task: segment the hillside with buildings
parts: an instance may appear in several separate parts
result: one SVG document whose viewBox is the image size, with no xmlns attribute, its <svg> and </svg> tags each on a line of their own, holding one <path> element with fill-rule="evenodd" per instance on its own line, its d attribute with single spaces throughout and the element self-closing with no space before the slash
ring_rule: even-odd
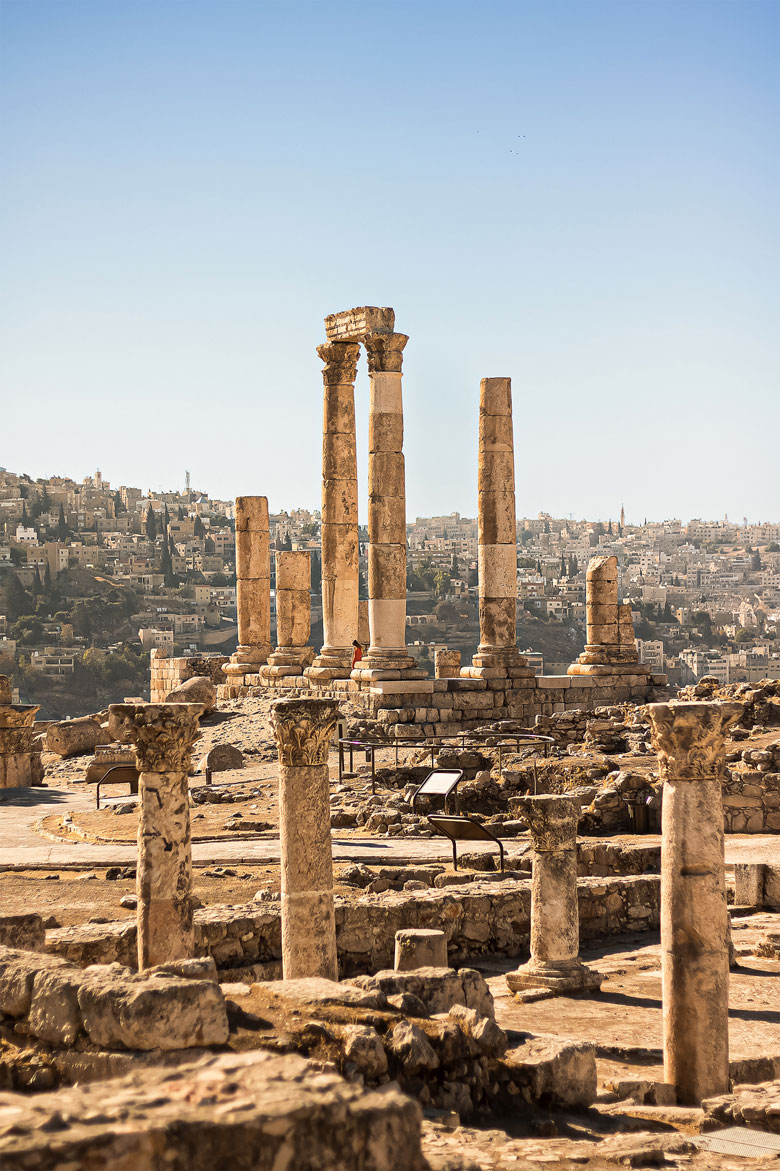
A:
<svg viewBox="0 0 780 1171">
<path fill-rule="evenodd" d="M 204 491 L 155 492 L 127 486 L 114 487 L 98 472 L 79 483 L 60 475 L 38 480 L 0 470 L 0 670 L 11 676 L 22 697 L 40 704 L 50 717 L 88 712 L 124 695 L 148 695 L 148 652 L 155 646 L 171 654 L 230 654 L 236 645 L 234 501 L 214 500 Z M 681 685 L 709 675 L 724 683 L 780 677 L 780 525 L 674 520 L 633 525 L 624 520 L 576 521 L 543 515 L 518 521 L 518 644 L 539 671 L 558 673 L 583 649 L 585 614 L 585 568 L 595 553 L 618 557 L 621 596 L 632 604 L 641 662 Z M 478 643 L 477 521 L 457 514 L 417 519 L 408 525 L 407 642 L 422 665 L 431 664 L 438 646 L 460 649 L 466 662 Z M 321 641 L 320 513 L 296 509 L 271 515 L 271 549 L 304 549 L 312 553 L 312 644 Z M 365 531 L 361 529 L 361 590 L 366 593 Z"/>
</svg>

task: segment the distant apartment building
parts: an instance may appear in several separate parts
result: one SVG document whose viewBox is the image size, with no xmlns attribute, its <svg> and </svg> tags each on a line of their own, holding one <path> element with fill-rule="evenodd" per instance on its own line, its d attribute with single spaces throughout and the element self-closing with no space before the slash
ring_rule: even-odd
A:
<svg viewBox="0 0 780 1171">
<path fill-rule="evenodd" d="M 664 645 L 662 640 L 648 640 L 636 639 L 637 645 L 639 662 L 647 666 L 655 674 L 660 674 L 664 673 L 665 656 L 664 651 Z"/>
</svg>

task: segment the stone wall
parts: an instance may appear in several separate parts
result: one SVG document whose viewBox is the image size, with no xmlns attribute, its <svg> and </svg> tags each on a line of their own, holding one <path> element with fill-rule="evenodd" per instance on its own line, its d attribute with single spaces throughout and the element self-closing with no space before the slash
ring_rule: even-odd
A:
<svg viewBox="0 0 780 1171">
<path fill-rule="evenodd" d="M 150 684 L 150 701 L 155 704 L 164 702 L 169 692 L 186 680 L 195 676 L 206 676 L 217 686 L 224 685 L 227 681 L 222 669 L 229 660 L 226 656 L 190 657 L 165 657 L 164 652 L 158 649 L 152 649 L 150 656 L 151 679 Z"/>
<path fill-rule="evenodd" d="M 518 955 L 529 947 L 531 882 L 496 876 L 493 881 L 473 880 L 464 887 L 366 895 L 359 899 L 336 898 L 336 922 L 340 975 L 373 972 L 393 965 L 395 932 L 410 927 L 442 929 L 448 934 L 450 962 L 461 964 L 482 955 Z M 212 956 L 223 976 L 256 965 L 275 965 L 281 955 L 279 904 L 273 903 L 207 907 L 194 912 L 196 954 Z M 659 926 L 660 878 L 656 875 L 639 874 L 626 877 L 582 878 L 578 884 L 582 939 L 593 939 Z M 118 961 L 131 967 L 135 962 L 135 921 L 54 929 L 47 933 L 47 950 L 79 965 Z M 273 968 L 255 973 L 257 979 L 272 974 Z"/>
<path fill-rule="evenodd" d="M 723 784 L 724 827 L 727 833 L 780 833 L 780 772 L 764 773 L 747 771 L 730 773 Z"/>
</svg>

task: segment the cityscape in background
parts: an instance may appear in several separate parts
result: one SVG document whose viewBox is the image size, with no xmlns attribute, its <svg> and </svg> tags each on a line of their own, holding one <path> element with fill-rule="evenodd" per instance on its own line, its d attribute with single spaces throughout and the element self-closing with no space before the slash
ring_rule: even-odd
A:
<svg viewBox="0 0 780 1171">
<path fill-rule="evenodd" d="M 39 703 L 50 716 L 80 714 L 123 693 L 148 697 L 149 653 L 155 647 L 170 655 L 230 654 L 236 646 L 234 503 L 191 488 L 186 474 L 184 491 L 161 492 L 111 484 L 99 471 L 79 483 L 60 475 L 38 480 L 0 468 L 0 671 L 11 676 L 19 697 Z M 711 675 L 723 684 L 780 677 L 780 523 L 751 524 L 701 519 L 627 522 L 618 500 L 615 517 L 594 521 L 540 515 L 518 519 L 518 645 L 540 673 L 563 673 L 585 642 L 585 573 L 590 556 L 607 553 L 618 558 L 621 599 L 632 603 L 640 661 L 681 686 Z M 456 514 L 419 518 L 408 525 L 407 640 L 422 665 L 432 664 L 437 648 L 448 646 L 470 657 L 479 642 L 476 519 Z M 310 550 L 312 563 L 312 644 L 318 647 L 322 636 L 319 511 L 296 509 L 271 514 L 271 550 Z M 361 591 L 365 596 L 367 532 L 361 528 Z"/>
</svg>

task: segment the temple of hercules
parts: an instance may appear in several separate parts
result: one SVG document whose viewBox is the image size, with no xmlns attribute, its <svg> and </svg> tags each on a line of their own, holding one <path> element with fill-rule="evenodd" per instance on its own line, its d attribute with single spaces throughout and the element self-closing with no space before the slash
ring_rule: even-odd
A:
<svg viewBox="0 0 780 1171">
<path fill-rule="evenodd" d="M 479 644 L 471 662 L 462 664 L 459 651 L 437 647 L 434 676 L 416 661 L 406 644 L 407 547 L 403 401 L 402 383 L 409 336 L 396 331 L 393 308 L 364 306 L 325 317 L 325 341 L 317 347 L 323 382 L 321 552 L 322 646 L 310 647 L 311 575 L 306 552 L 276 552 L 276 647 L 272 642 L 270 594 L 271 556 L 267 497 L 247 495 L 236 500 L 238 648 L 225 668 L 219 696 L 232 699 L 255 691 L 294 695 L 350 696 L 393 739 L 451 735 L 483 725 L 487 719 L 532 722 L 536 716 L 648 697 L 664 680 L 639 663 L 629 604 L 620 602 L 617 558 L 596 555 L 588 566 L 586 586 L 587 640 L 584 651 L 563 676 L 537 676 L 517 647 L 517 525 L 512 383 L 510 377 L 485 377 L 475 391 L 474 420 L 478 459 L 477 479 Z M 368 429 L 367 602 L 360 600 L 357 454 L 355 382 L 361 351 L 366 356 L 369 382 Z M 363 660 L 352 670 L 353 642 L 357 638 L 363 646 Z M 153 659 L 153 675 L 165 668 Z M 408 393 L 420 393 L 412 380 Z"/>
</svg>

